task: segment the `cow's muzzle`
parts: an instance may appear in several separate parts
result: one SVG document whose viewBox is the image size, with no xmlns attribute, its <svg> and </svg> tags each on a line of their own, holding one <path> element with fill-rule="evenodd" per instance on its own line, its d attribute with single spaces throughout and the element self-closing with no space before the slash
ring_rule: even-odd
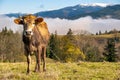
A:
<svg viewBox="0 0 120 80">
<path fill-rule="evenodd" d="M 25 32 L 24 30 L 24 34 L 27 38 L 28 37 L 33 35 L 33 31 L 30 31 L 26 30 Z"/>
</svg>

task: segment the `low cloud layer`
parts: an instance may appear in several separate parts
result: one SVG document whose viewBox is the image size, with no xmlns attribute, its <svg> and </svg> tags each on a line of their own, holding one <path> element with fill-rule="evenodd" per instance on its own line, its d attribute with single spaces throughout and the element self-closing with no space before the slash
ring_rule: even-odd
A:
<svg viewBox="0 0 120 80">
<path fill-rule="evenodd" d="M 88 16 L 89 17 L 85 17 L 74 20 L 60 19 L 59 18 L 53 19 L 45 19 L 45 20 L 48 24 L 51 32 L 54 32 L 56 29 L 58 33 L 61 34 L 66 34 L 69 28 L 70 28 L 75 31 L 79 31 L 83 30 L 87 31 L 86 30 L 92 33 L 95 33 L 101 30 L 103 32 L 107 31 L 105 30 L 109 31 L 113 29 L 115 29 L 120 30 L 120 20 L 114 19 L 93 19 L 92 17 Z"/>
<path fill-rule="evenodd" d="M 54 33 L 56 30 L 58 33 L 59 34 L 66 34 L 69 28 L 70 28 L 74 31 L 77 31 L 86 30 L 92 33 L 95 33 L 99 31 L 100 30 L 103 32 L 107 31 L 105 30 L 109 31 L 113 29 L 115 29 L 120 30 L 120 20 L 114 19 L 94 19 L 88 16 L 89 17 L 85 17 L 74 20 L 61 19 L 57 18 L 54 19 L 50 18 L 45 18 L 46 23 L 47 22 L 49 30 L 50 30 L 50 33 Z M 8 29 L 12 29 L 14 31 L 20 31 L 22 30 L 22 26 L 21 28 L 19 25 L 17 25 L 13 22 L 14 18 L 4 17 L 6 16 L 0 16 L 0 30 L 6 26 Z"/>
<path fill-rule="evenodd" d="M 6 16 L 0 16 L 0 32 L 3 28 L 7 27 L 7 29 L 10 29 L 14 31 L 14 32 L 22 30 L 22 27 L 21 26 L 14 23 L 14 19 L 16 18 L 10 18 Z"/>
</svg>

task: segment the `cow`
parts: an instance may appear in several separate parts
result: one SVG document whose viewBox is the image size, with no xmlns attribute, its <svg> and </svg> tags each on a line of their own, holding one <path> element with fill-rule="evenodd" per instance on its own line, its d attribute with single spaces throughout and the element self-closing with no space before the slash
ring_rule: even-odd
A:
<svg viewBox="0 0 120 80">
<path fill-rule="evenodd" d="M 43 71 L 46 71 L 46 48 L 48 44 L 50 35 L 46 22 L 44 22 L 44 19 L 40 17 L 34 16 L 36 15 L 29 14 L 27 15 L 25 15 L 21 17 L 14 19 L 14 21 L 16 24 L 23 25 L 23 31 L 22 38 L 24 45 L 25 55 L 27 59 L 27 74 L 31 73 L 30 72 L 30 70 L 31 56 L 34 52 L 36 59 L 35 71 L 34 69 L 35 72 L 39 72 L 41 71 L 40 68 L 40 63 L 42 59 L 43 63 Z"/>
</svg>

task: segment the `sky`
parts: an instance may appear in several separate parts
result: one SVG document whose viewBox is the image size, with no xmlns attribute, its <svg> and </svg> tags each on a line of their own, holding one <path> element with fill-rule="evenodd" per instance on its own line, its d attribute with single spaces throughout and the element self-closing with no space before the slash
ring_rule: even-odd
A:
<svg viewBox="0 0 120 80">
<path fill-rule="evenodd" d="M 85 4 L 100 3 L 115 4 L 120 4 L 120 0 L 0 0 L 0 14 L 15 13 L 34 13 L 42 11 L 46 11 L 58 9 L 69 6 L 73 6 L 79 4 Z"/>
</svg>

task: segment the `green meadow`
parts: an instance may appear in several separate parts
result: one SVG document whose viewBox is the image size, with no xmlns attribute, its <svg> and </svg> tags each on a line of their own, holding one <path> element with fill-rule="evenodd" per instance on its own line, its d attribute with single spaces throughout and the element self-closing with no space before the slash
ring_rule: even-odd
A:
<svg viewBox="0 0 120 80">
<path fill-rule="evenodd" d="M 53 62 L 48 62 L 47 65 L 47 70 L 46 72 L 42 72 L 42 66 L 41 69 L 41 73 L 35 73 L 33 72 L 35 64 L 33 61 L 31 64 L 31 73 L 28 75 L 26 75 L 26 69 L 27 65 L 26 62 L 23 62 L 19 63 L 0 63 L 0 80 L 120 80 L 120 62 L 112 62 L 114 63 L 106 62 L 85 62 L 69 63 Z"/>
</svg>

